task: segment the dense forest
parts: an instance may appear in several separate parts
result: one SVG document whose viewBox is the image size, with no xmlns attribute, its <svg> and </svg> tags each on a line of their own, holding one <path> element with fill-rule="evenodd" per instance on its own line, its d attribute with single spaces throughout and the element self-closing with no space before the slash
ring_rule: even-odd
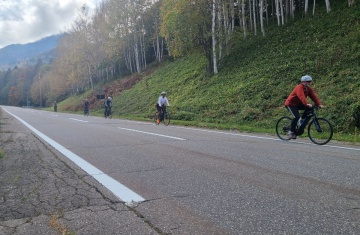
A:
<svg viewBox="0 0 360 235">
<path fill-rule="evenodd" d="M 134 74 L 140 74 L 148 69 L 149 65 L 160 64 L 169 59 L 178 60 L 198 51 L 206 61 L 202 72 L 206 78 L 224 79 L 218 75 L 233 62 L 234 53 L 247 53 L 237 50 L 239 43 L 253 46 L 249 50 L 264 46 L 264 53 L 270 53 L 272 48 L 267 48 L 267 42 L 273 39 L 275 31 L 289 30 L 286 26 L 302 20 L 315 21 L 327 14 L 345 9 L 352 9 L 355 15 L 360 6 L 353 0 L 332 1 L 328 0 L 317 1 L 305 0 L 148 0 L 105 0 L 97 7 L 95 13 L 90 16 L 85 6 L 79 10 L 79 17 L 73 24 L 72 28 L 59 40 L 56 59 L 49 65 L 43 65 L 40 60 L 36 66 L 29 68 L 14 68 L 0 73 L 0 103 L 21 106 L 29 101 L 36 106 L 50 105 L 54 100 L 62 100 L 73 94 L 77 94 L 85 90 L 95 90 L 98 85 Z M 340 59 L 343 55 L 342 51 L 338 48 L 334 49 Z M 320 58 L 315 61 L 319 65 L 326 62 Z M 279 44 L 284 43 L 288 38 L 279 39 Z M 257 45 L 251 42 L 263 42 Z M 305 58 L 302 58 L 303 63 L 307 63 Z M 336 29 L 328 34 L 336 33 Z M 263 54 L 262 59 L 268 59 Z M 307 44 L 316 42 L 303 42 Z"/>
</svg>

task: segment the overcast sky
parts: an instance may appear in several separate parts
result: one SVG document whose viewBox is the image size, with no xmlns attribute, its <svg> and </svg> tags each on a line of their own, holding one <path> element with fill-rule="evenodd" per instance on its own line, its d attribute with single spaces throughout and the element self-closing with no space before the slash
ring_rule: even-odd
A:
<svg viewBox="0 0 360 235">
<path fill-rule="evenodd" d="M 11 44 L 24 44 L 36 41 L 48 36 L 58 34 L 67 31 L 71 26 L 79 12 L 80 7 L 85 4 L 91 8 L 95 8 L 102 0 L 0 0 L 0 49 Z"/>
</svg>

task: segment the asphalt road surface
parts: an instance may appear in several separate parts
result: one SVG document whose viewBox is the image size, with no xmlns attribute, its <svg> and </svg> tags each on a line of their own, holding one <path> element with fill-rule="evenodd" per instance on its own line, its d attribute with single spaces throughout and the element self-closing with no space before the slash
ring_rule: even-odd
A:
<svg viewBox="0 0 360 235">
<path fill-rule="evenodd" d="M 287 142 L 278 140 L 275 136 L 174 126 L 155 125 L 151 122 L 143 122 L 59 113 L 11 107 L 3 107 L 6 111 L 20 119 L 28 125 L 39 133 L 55 147 L 62 148 L 64 153 L 69 153 L 84 170 L 90 169 L 88 174 L 105 179 L 103 184 L 131 206 L 159 231 L 169 234 L 360 234 L 360 147 L 331 142 L 327 146 L 314 145 L 305 138 Z"/>
</svg>

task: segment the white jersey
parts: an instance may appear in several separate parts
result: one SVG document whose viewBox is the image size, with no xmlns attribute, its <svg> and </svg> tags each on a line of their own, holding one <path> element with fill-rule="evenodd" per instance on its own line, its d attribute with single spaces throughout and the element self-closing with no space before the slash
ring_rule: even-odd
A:
<svg viewBox="0 0 360 235">
<path fill-rule="evenodd" d="M 160 96 L 158 100 L 158 104 L 161 108 L 166 102 L 167 106 L 171 106 L 170 105 L 167 98 L 162 96 Z"/>
</svg>

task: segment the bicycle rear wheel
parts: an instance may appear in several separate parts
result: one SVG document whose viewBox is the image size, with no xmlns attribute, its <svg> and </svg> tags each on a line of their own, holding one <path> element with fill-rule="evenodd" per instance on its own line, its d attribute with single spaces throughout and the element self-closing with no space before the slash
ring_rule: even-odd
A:
<svg viewBox="0 0 360 235">
<path fill-rule="evenodd" d="M 159 124 L 157 121 L 158 117 L 158 113 L 156 112 L 154 115 L 153 120 L 154 118 L 154 122 L 156 125 L 160 125 Z"/>
<path fill-rule="evenodd" d="M 317 118 L 312 120 L 309 124 L 308 129 L 308 135 L 311 141 L 316 144 L 321 145 L 323 145 L 327 143 L 332 139 L 333 133 L 333 129 L 331 123 L 327 120 L 323 118 Z"/>
<path fill-rule="evenodd" d="M 291 124 L 292 120 L 290 117 L 285 116 L 281 118 L 280 118 L 277 123 L 276 126 L 276 133 L 278 137 L 282 140 L 288 140 L 291 138 L 288 136 L 288 132 L 289 132 L 291 128 Z"/>
<path fill-rule="evenodd" d="M 163 123 L 166 127 L 167 126 L 170 124 L 170 114 L 166 112 L 164 115 Z"/>
</svg>

